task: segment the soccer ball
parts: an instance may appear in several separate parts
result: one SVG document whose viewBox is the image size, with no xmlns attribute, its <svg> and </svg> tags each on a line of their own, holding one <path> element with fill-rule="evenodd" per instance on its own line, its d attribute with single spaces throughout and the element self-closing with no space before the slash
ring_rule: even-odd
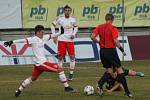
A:
<svg viewBox="0 0 150 100">
<path fill-rule="evenodd" d="M 94 90 L 93 86 L 88 85 L 84 87 L 84 92 L 86 95 L 90 95 L 94 94 Z"/>
</svg>

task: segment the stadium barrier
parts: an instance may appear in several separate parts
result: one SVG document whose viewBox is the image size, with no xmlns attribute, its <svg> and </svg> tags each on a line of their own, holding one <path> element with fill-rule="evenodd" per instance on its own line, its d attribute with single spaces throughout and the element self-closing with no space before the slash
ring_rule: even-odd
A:
<svg viewBox="0 0 150 100">
<path fill-rule="evenodd" d="M 21 43 L 13 44 L 10 48 L 8 47 L 4 47 L 3 45 L 4 41 L 0 41 L 0 65 L 6 65 L 23 64 L 33 64 L 34 62 L 34 58 L 33 53 L 31 47 L 30 47 L 26 44 Z M 76 57 L 75 55 L 76 62 L 81 62 L 100 61 L 99 56 L 99 49 L 100 51 L 99 45 L 94 42 L 89 38 L 76 38 L 75 41 L 75 51 Z M 51 40 L 47 42 L 44 47 L 45 47 L 45 53 L 48 60 L 49 61 L 56 63 L 57 63 L 57 47 L 53 42 L 53 40 Z M 127 54 L 124 59 L 126 61 L 132 60 L 129 44 L 128 39 L 127 37 L 123 38 L 126 40 L 122 41 L 121 37 L 119 37 L 120 42 L 123 43 L 124 41 L 124 47 Z M 69 58 L 67 55 L 64 59 L 64 60 L 67 64 L 69 62 Z M 117 48 L 120 59 L 122 59 L 122 54 Z"/>
</svg>

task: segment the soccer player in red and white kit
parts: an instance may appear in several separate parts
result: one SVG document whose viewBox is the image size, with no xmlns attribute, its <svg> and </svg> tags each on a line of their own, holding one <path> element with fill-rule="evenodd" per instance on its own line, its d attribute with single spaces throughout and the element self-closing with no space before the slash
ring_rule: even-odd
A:
<svg viewBox="0 0 150 100">
<path fill-rule="evenodd" d="M 70 87 L 67 81 L 67 79 L 64 73 L 64 69 L 58 65 L 53 63 L 48 62 L 45 56 L 44 49 L 44 45 L 46 40 L 47 41 L 54 37 L 56 37 L 61 34 L 60 33 L 54 34 L 50 35 L 52 34 L 44 35 L 44 27 L 41 25 L 37 25 L 35 28 L 35 36 L 24 39 L 20 39 L 11 41 L 4 42 L 4 46 L 10 46 L 14 43 L 26 43 L 30 45 L 32 49 L 35 56 L 35 62 L 34 67 L 32 71 L 32 75 L 24 80 L 16 91 L 15 94 L 16 97 L 18 97 L 25 87 L 26 87 L 38 78 L 38 76 L 44 72 L 44 71 L 49 72 L 57 72 L 61 81 L 64 85 L 66 93 L 67 92 L 74 92 L 74 89 Z"/>
<path fill-rule="evenodd" d="M 58 65 L 61 66 L 62 66 L 63 62 L 63 58 L 65 57 L 66 53 L 67 52 L 68 52 L 70 59 L 70 72 L 68 81 L 69 80 L 73 80 L 73 75 L 75 67 L 75 54 L 74 43 L 74 39 L 78 30 L 78 28 L 76 20 L 74 17 L 70 16 L 72 10 L 71 7 L 70 8 L 67 4 L 64 8 L 64 15 L 62 16 L 58 16 L 54 21 L 51 26 L 51 30 L 54 35 L 55 33 L 55 27 L 57 27 L 58 26 L 60 30 L 61 28 L 61 33 L 65 33 L 63 34 L 62 34 L 58 37 L 57 41 L 58 39 Z M 55 41 L 56 43 L 56 40 Z"/>
</svg>

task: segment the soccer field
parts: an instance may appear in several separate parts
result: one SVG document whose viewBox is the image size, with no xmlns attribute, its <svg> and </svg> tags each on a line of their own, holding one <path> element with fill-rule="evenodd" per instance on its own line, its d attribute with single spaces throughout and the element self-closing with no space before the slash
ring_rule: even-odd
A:
<svg viewBox="0 0 150 100">
<path fill-rule="evenodd" d="M 0 100 L 127 100 L 130 98 L 125 97 L 123 91 L 119 92 L 115 92 L 111 94 L 105 93 L 103 97 L 98 96 L 96 89 L 96 83 L 97 81 L 104 71 L 102 67 L 101 63 L 78 63 L 76 66 L 75 78 L 73 81 L 69 82 L 71 86 L 77 90 L 77 93 L 68 93 L 64 92 L 64 90 L 63 86 L 60 82 L 56 73 L 46 73 L 46 72 L 41 75 L 37 81 L 36 81 L 24 90 L 21 95 L 17 98 L 14 95 L 15 90 L 17 89 L 20 84 L 21 81 L 31 75 L 31 73 L 32 65 L 16 66 L 1 66 L 0 69 Z M 140 71 L 145 73 L 145 77 L 127 77 L 127 81 L 130 89 L 132 93 L 133 93 L 135 97 L 131 100 L 150 100 L 150 61 L 134 61 L 130 62 L 123 62 L 122 64 L 127 68 L 133 69 L 137 71 Z M 86 96 L 83 92 L 83 88 L 87 85 L 92 85 L 95 89 L 95 94 L 90 96 Z M 66 64 L 65 71 L 65 72 L 68 77 L 68 72 L 69 72 L 68 68 L 69 64 Z"/>
</svg>

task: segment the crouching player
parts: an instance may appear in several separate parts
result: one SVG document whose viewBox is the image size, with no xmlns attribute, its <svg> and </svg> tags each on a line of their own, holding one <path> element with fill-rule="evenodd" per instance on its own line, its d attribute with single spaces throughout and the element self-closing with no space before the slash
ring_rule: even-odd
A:
<svg viewBox="0 0 150 100">
<path fill-rule="evenodd" d="M 117 72 L 115 72 L 111 75 L 113 76 L 105 83 L 105 91 L 109 93 L 112 93 L 114 91 L 119 91 L 123 90 L 123 88 L 122 84 L 118 83 L 117 80 Z M 144 77 L 144 73 L 140 72 L 137 72 L 133 70 L 127 69 L 123 69 L 125 77 L 126 76 L 135 76 Z"/>
<path fill-rule="evenodd" d="M 26 43 L 30 45 L 31 45 L 31 47 L 35 56 L 35 62 L 34 67 L 32 71 L 32 75 L 24 80 L 16 91 L 15 94 L 16 97 L 18 97 L 23 90 L 25 88 L 38 78 L 40 74 L 42 74 L 44 71 L 49 72 L 54 72 L 58 73 L 59 77 L 61 81 L 64 85 L 64 88 L 66 92 L 74 92 L 74 89 L 70 87 L 67 81 L 66 76 L 65 76 L 63 67 L 61 67 L 56 64 L 48 62 L 45 56 L 44 51 L 44 47 L 45 41 L 47 41 L 54 37 L 56 37 L 61 34 L 59 33 L 51 35 L 50 34 L 46 35 L 44 35 L 44 27 L 41 25 L 37 25 L 35 28 L 35 36 L 24 39 L 20 39 L 6 42 L 4 42 L 4 46 L 6 47 L 9 46 L 9 47 L 14 43 Z"/>
</svg>

